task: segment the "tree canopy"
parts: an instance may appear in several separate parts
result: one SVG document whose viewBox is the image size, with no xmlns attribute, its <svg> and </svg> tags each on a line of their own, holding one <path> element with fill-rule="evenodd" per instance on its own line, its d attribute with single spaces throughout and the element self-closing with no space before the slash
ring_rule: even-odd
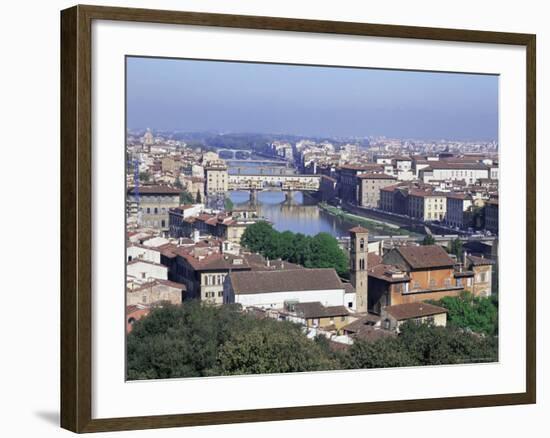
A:
<svg viewBox="0 0 550 438">
<path fill-rule="evenodd" d="M 347 256 L 339 246 L 337 240 L 328 233 L 319 233 L 312 237 L 299 233 L 294 233 L 290 231 L 279 232 L 273 229 L 271 225 L 264 221 L 260 221 L 247 227 L 241 239 L 241 243 L 252 251 L 257 252 L 271 259 L 281 258 L 290 262 L 300 264 L 308 268 L 334 268 L 339 275 L 345 275 L 349 270 Z"/>
<path fill-rule="evenodd" d="M 330 341 L 320 336 L 312 340 L 306 337 L 301 326 L 290 322 L 256 317 L 243 313 L 237 305 L 212 306 L 195 301 L 189 301 L 180 306 L 169 305 L 152 309 L 149 315 L 135 322 L 132 331 L 127 338 L 127 376 L 129 380 L 208 376 L 221 375 L 294 372 L 343 369 L 350 369 L 486 362 L 497 360 L 498 344 L 496 337 L 475 335 L 456 327 L 447 328 L 409 322 L 402 325 L 399 336 L 383 338 L 371 343 L 359 339 L 345 351 L 335 351 L 330 346 Z"/>
<path fill-rule="evenodd" d="M 432 301 L 433 304 L 446 308 L 448 311 L 448 325 L 492 336 L 498 335 L 498 300 L 497 296 L 485 297 L 474 297 L 470 292 L 464 292 L 458 297 L 445 297 L 438 301 Z"/>
</svg>

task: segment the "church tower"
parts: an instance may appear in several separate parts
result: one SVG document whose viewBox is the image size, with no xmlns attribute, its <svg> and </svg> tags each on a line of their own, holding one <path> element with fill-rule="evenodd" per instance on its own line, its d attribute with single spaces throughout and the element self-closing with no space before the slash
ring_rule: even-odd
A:
<svg viewBox="0 0 550 438">
<path fill-rule="evenodd" d="M 368 267 L 367 263 L 368 255 L 368 229 L 359 226 L 349 229 L 350 237 L 350 277 L 351 283 L 354 287 L 356 292 L 356 308 L 357 312 L 368 312 Z"/>
</svg>

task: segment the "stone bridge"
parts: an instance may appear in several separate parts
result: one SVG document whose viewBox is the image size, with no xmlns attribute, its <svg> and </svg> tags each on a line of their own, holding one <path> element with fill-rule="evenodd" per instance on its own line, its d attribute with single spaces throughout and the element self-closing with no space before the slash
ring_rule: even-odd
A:
<svg viewBox="0 0 550 438">
<path fill-rule="evenodd" d="M 228 174 L 228 189 L 238 191 L 255 191 L 270 190 L 293 191 L 318 191 L 320 186 L 320 177 L 317 175 L 272 175 Z"/>
</svg>

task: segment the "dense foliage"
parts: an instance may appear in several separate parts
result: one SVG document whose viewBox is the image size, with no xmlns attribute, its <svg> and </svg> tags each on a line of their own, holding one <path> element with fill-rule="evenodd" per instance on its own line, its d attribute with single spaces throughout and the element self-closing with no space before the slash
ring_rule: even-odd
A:
<svg viewBox="0 0 550 438">
<path fill-rule="evenodd" d="M 235 374 L 289 372 L 328 369 L 334 368 L 337 364 L 327 357 L 319 346 L 305 337 L 299 325 L 268 319 L 258 319 L 240 312 L 235 305 L 216 306 L 202 305 L 197 300 L 181 306 L 169 306 L 155 309 L 145 318 L 136 322 L 131 333 L 127 336 L 127 373 L 129 379 L 168 378 Z"/>
<path fill-rule="evenodd" d="M 474 335 L 457 328 L 443 328 L 424 324 L 406 323 L 401 328 L 401 334 L 395 338 L 384 338 L 372 343 L 357 341 L 348 350 L 334 351 L 325 337 L 318 337 L 313 340 L 307 338 L 301 327 L 292 323 L 266 319 L 259 319 L 243 313 L 235 305 L 211 306 L 195 301 L 179 306 L 169 306 L 153 309 L 149 315 L 135 323 L 132 331 L 127 338 L 127 375 L 130 380 L 142 379 L 188 377 L 239 374 L 274 373 L 341 369 L 411 366 L 497 361 L 497 342 L 495 337 Z"/>
<path fill-rule="evenodd" d="M 465 292 L 458 297 L 445 297 L 438 301 L 432 301 L 433 304 L 446 308 L 448 311 L 448 324 L 453 327 L 469 330 L 491 336 L 498 336 L 498 299 L 496 295 L 488 297 L 474 297 L 471 293 Z"/>
<path fill-rule="evenodd" d="M 247 227 L 241 239 L 241 243 L 252 251 L 257 252 L 271 259 L 281 258 L 290 262 L 300 264 L 308 268 L 334 268 L 341 275 L 347 274 L 349 268 L 347 256 L 339 246 L 337 240 L 328 233 L 319 233 L 313 237 L 288 231 L 282 232 L 275 231 L 269 223 L 261 221 Z"/>
<path fill-rule="evenodd" d="M 192 195 L 192 194 L 187 191 L 184 191 L 180 192 L 180 204 L 193 204 L 195 200 Z"/>
<path fill-rule="evenodd" d="M 451 241 L 451 245 L 449 251 L 452 254 L 456 256 L 458 260 L 461 260 L 463 255 L 463 245 L 462 241 L 458 238 L 455 239 Z"/>
</svg>

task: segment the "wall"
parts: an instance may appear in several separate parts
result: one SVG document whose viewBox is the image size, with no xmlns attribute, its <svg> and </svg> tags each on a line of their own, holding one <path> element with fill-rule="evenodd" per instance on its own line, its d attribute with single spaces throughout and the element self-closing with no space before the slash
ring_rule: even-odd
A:
<svg viewBox="0 0 550 438">
<path fill-rule="evenodd" d="M 325 306 L 335 306 L 342 305 L 347 307 L 347 303 L 344 300 L 344 294 L 342 289 L 336 290 L 314 291 L 303 291 L 295 292 L 291 291 L 271 293 L 249 294 L 235 294 L 235 302 L 239 303 L 245 306 L 271 307 L 276 308 L 283 308 L 285 302 L 297 300 L 300 302 L 309 302 L 318 301 Z"/>
<path fill-rule="evenodd" d="M 2 338 L 2 358 L 0 370 L 4 378 L 0 399 L 8 414 L 3 416 L 1 426 L 5 436 L 73 437 L 74 435 L 58 428 L 59 382 L 59 44 L 59 10 L 74 4 L 72 0 L 31 1 L 4 3 L 3 12 L 6 18 L 0 28 L 4 65 L 0 87 L 2 98 L 2 123 L 4 152 L 20 152 L 26 156 L 25 166 L 32 178 L 22 177 L 18 166 L 7 166 L 0 175 L 5 204 L 19 208 L 28 208 L 18 190 L 11 190 L 14 182 L 33 193 L 33 210 L 40 212 L 40 247 L 47 250 L 47 256 L 32 268 L 33 277 L 41 280 L 39 292 L 20 294 L 18 303 L 0 317 L 0 329 L 11 334 Z M 88 0 L 87 3 L 127 6 L 324 19 L 538 33 L 538 149 L 539 177 L 538 224 L 550 221 L 546 198 L 549 174 L 543 175 L 543 163 L 548 162 L 549 124 L 550 90 L 547 79 L 550 75 L 548 11 L 546 2 L 531 0 L 516 2 L 466 0 L 453 4 L 432 0 L 379 2 L 270 0 L 266 1 L 225 0 Z M 370 435 L 388 435 L 388 423 L 393 436 L 405 435 L 409 438 L 426 438 L 444 429 L 446 438 L 485 436 L 500 437 L 539 436 L 548 424 L 550 379 L 539 371 L 539 405 L 350 417 L 159 430 L 100 434 L 101 438 L 152 437 L 158 438 L 173 437 L 200 438 L 226 436 L 278 438 L 284 436 L 312 436 L 321 437 L 354 436 L 368 431 Z M 29 277 L 28 254 L 36 236 L 27 235 L 24 230 L 37 230 L 36 215 L 9 215 L 2 220 L 6 250 L 1 254 L 4 278 L 3 290 L 21 290 L 21 279 Z M 549 349 L 540 350 L 550 337 L 549 322 L 539 317 L 539 370 L 549 367 Z M 544 267 L 550 261 L 541 248 L 549 243 L 548 228 L 540 226 L 537 234 L 539 251 L 539 284 L 543 284 Z M 550 302 L 539 287 L 538 306 L 540 316 Z M 25 319 L 35 324 L 23 323 L 19 309 L 24 309 Z M 24 135 L 30 132 L 35 136 L 27 142 Z"/>
</svg>

